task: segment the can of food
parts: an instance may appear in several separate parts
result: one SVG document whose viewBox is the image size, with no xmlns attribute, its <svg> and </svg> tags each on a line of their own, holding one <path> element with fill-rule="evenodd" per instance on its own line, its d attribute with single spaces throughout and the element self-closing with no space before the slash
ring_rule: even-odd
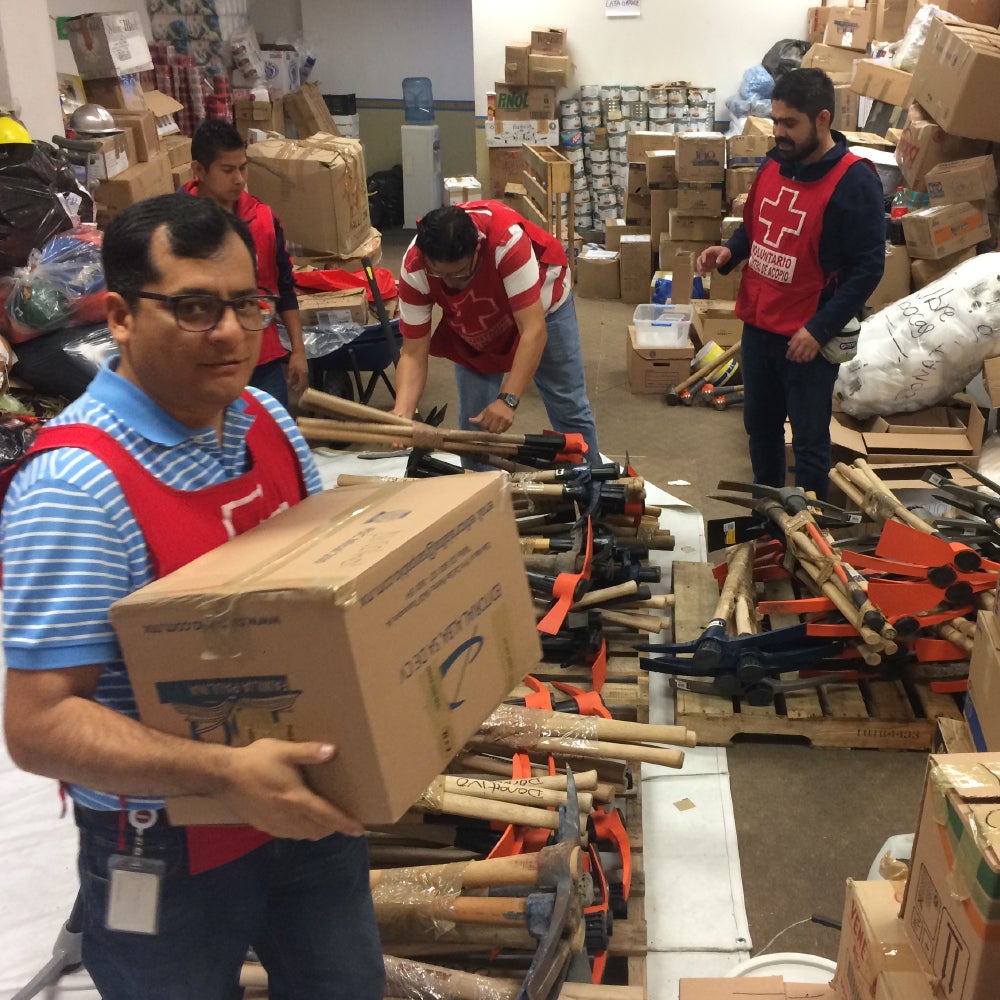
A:
<svg viewBox="0 0 1000 1000">
<path fill-rule="evenodd" d="M 621 121 L 624 116 L 621 99 L 609 98 L 603 101 L 603 108 L 604 118 L 606 122 Z"/>
<path fill-rule="evenodd" d="M 580 178 L 587 179 L 587 166 L 584 160 L 582 159 L 571 164 L 574 181 Z"/>
<path fill-rule="evenodd" d="M 601 100 L 596 98 L 589 98 L 581 99 L 580 104 L 580 110 L 582 114 L 600 114 L 602 109 Z"/>
<path fill-rule="evenodd" d="M 592 149 L 608 149 L 608 133 L 606 128 L 602 127 L 594 130 L 594 140 L 591 146 Z"/>
<path fill-rule="evenodd" d="M 584 128 L 582 132 L 583 140 L 583 145 L 585 149 L 592 147 L 595 141 L 596 134 L 597 134 L 595 129 L 588 129 Z"/>
<path fill-rule="evenodd" d="M 692 124 L 689 119 L 685 117 L 672 120 L 674 131 L 677 134 L 690 131 L 694 131 Z"/>
<path fill-rule="evenodd" d="M 582 121 L 581 117 L 578 113 L 577 115 L 566 115 L 562 117 L 560 121 L 562 130 L 578 130 L 582 128 Z"/>
<path fill-rule="evenodd" d="M 628 131 L 627 124 L 623 121 L 619 121 L 615 122 L 608 122 L 606 126 L 606 132 L 608 136 L 622 135 L 626 135 Z"/>
<path fill-rule="evenodd" d="M 647 127 L 647 120 L 643 119 L 644 120 L 630 120 L 627 122 L 628 132 L 637 132 L 646 131 Z"/>
<path fill-rule="evenodd" d="M 668 106 L 668 119 L 672 120 L 689 119 L 689 109 L 687 105 L 682 105 L 672 104 Z"/>
<path fill-rule="evenodd" d="M 665 84 L 655 84 L 647 87 L 647 99 L 652 103 L 667 103 L 670 88 Z"/>
<path fill-rule="evenodd" d="M 641 101 L 635 101 L 633 102 L 623 103 L 623 109 L 624 117 L 628 119 L 644 119 L 648 118 L 648 103 Z"/>
<path fill-rule="evenodd" d="M 710 121 L 714 116 L 714 107 L 706 106 L 690 106 L 688 109 L 688 116 L 691 121 Z"/>
<path fill-rule="evenodd" d="M 560 141 L 563 148 L 569 149 L 581 147 L 583 143 L 583 133 L 578 129 L 569 129 L 561 131 L 560 136 Z"/>
<path fill-rule="evenodd" d="M 581 214 L 574 214 L 574 227 L 577 231 L 584 230 L 591 230 L 594 228 L 593 221 L 593 217 L 592 213 Z"/>
<path fill-rule="evenodd" d="M 592 163 L 605 163 L 609 161 L 610 156 L 609 149 L 605 148 L 593 147 L 590 152 L 590 159 Z"/>
<path fill-rule="evenodd" d="M 617 189 L 624 189 L 628 183 L 628 165 L 612 165 L 612 170 L 610 178 L 612 186 Z"/>
<path fill-rule="evenodd" d="M 600 87 L 600 97 L 602 101 L 614 100 L 621 101 L 622 98 L 620 85 L 607 84 Z"/>
<path fill-rule="evenodd" d="M 576 194 L 582 191 L 588 191 L 588 185 L 585 171 L 582 171 L 578 174 L 574 174 L 572 184 L 575 193 L 574 198 Z"/>
<path fill-rule="evenodd" d="M 578 147 L 564 149 L 563 154 L 566 159 L 575 164 L 577 162 L 582 163 L 584 156 L 583 148 Z"/>
<path fill-rule="evenodd" d="M 610 163 L 606 161 L 600 162 L 595 162 L 591 161 L 591 173 L 593 177 L 606 176 L 610 176 L 611 168 Z"/>
<path fill-rule="evenodd" d="M 608 139 L 608 145 L 610 150 L 616 150 L 625 149 L 627 146 L 627 134 L 609 134 Z"/>
<path fill-rule="evenodd" d="M 713 131 L 713 125 L 714 123 L 706 121 L 688 121 L 686 127 L 686 131 L 704 133 Z"/>
<path fill-rule="evenodd" d="M 714 87 L 692 87 L 688 89 L 688 102 L 689 106 L 714 106 L 716 92 Z"/>
<path fill-rule="evenodd" d="M 613 149 L 609 151 L 610 161 L 613 165 L 620 165 L 628 163 L 628 158 L 627 149 L 620 148 L 618 149 Z"/>
<path fill-rule="evenodd" d="M 612 221 L 620 217 L 621 209 L 616 205 L 598 209 L 598 218 L 603 222 Z"/>
<path fill-rule="evenodd" d="M 582 127 L 588 129 L 594 129 L 600 127 L 602 124 L 602 117 L 600 113 L 585 113 L 580 116 Z"/>
<path fill-rule="evenodd" d="M 580 102 L 575 99 L 568 99 L 560 102 L 560 114 L 564 116 L 580 115 L 581 110 Z"/>
<path fill-rule="evenodd" d="M 601 95 L 601 85 L 581 85 L 580 90 L 580 94 L 581 100 L 599 99 Z"/>
<path fill-rule="evenodd" d="M 667 89 L 667 103 L 671 105 L 688 105 L 687 88 L 681 87 L 671 87 Z"/>
<path fill-rule="evenodd" d="M 612 188 L 610 173 L 607 176 L 591 175 L 590 181 L 591 187 L 595 196 L 600 192 Z"/>
<path fill-rule="evenodd" d="M 668 120 L 659 121 L 657 120 L 651 120 L 650 125 L 650 130 L 655 132 L 666 133 L 674 133 L 675 129 L 675 122 Z"/>
<path fill-rule="evenodd" d="M 608 189 L 597 192 L 596 198 L 596 202 L 599 208 L 605 208 L 617 205 L 617 197 L 613 189 L 609 188 Z"/>
<path fill-rule="evenodd" d="M 648 115 L 651 121 L 664 121 L 668 119 L 670 105 L 651 102 L 648 103 Z"/>
<path fill-rule="evenodd" d="M 583 187 L 574 191 L 573 199 L 574 205 L 580 207 L 589 206 L 592 200 L 591 193 L 585 182 Z"/>
<path fill-rule="evenodd" d="M 632 102 L 640 100 L 640 89 L 638 85 L 627 85 L 623 84 L 621 88 L 622 100 L 625 102 Z"/>
</svg>

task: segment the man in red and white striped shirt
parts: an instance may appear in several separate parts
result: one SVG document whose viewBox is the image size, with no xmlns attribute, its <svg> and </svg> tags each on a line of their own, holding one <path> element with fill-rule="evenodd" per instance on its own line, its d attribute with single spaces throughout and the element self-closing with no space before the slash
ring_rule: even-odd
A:
<svg viewBox="0 0 1000 1000">
<path fill-rule="evenodd" d="M 399 283 L 400 327 L 404 340 L 396 377 L 396 415 L 412 417 L 425 386 L 430 354 L 455 362 L 461 427 L 501 433 L 512 427 L 518 402 L 531 381 L 535 381 L 554 431 L 582 434 L 588 446 L 589 461 L 600 461 L 595 424 L 586 390 L 579 335 L 566 253 L 557 239 L 500 202 L 481 201 L 432 210 L 419 223 L 416 237 L 404 255 Z M 432 334 L 431 318 L 434 305 L 441 309 L 443 316 Z"/>
</svg>

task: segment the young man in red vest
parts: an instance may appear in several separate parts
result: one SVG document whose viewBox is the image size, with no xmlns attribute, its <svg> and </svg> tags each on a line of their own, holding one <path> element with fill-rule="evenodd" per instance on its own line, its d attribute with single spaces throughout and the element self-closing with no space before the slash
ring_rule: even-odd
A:
<svg viewBox="0 0 1000 1000">
<path fill-rule="evenodd" d="M 576 314 L 566 253 L 558 240 L 505 205 L 494 201 L 479 201 L 433 210 L 420 220 L 415 239 L 404 255 L 399 282 L 400 326 L 404 339 L 396 377 L 396 414 L 412 417 L 424 388 L 430 354 L 455 362 L 460 428 L 502 433 L 511 427 L 520 398 L 533 381 L 542 398 L 553 431 L 581 434 L 588 445 L 588 462 L 600 463 L 595 422 L 587 395 Z M 431 333 L 432 307 L 439 306 L 443 317 Z"/>
<path fill-rule="evenodd" d="M 772 486 L 785 485 L 784 424 L 787 415 L 792 429 L 796 485 L 826 498 L 831 457 L 830 426 L 833 387 L 840 367 L 822 354 L 824 348 L 862 308 L 883 274 L 885 254 L 884 197 L 872 163 L 849 153 L 844 135 L 830 129 L 836 95 L 831 79 L 819 69 L 799 69 L 777 80 L 771 100 L 775 144 L 749 192 L 742 224 L 725 245 L 708 247 L 698 258 L 699 273 L 716 269 L 725 274 L 746 259 L 735 314 L 744 321 L 740 359 L 746 388 L 744 419 L 755 482 Z"/>
<path fill-rule="evenodd" d="M 308 366 L 303 343 L 302 328 L 291 261 L 280 222 L 269 207 L 246 192 L 247 174 L 246 144 L 233 124 L 221 119 L 206 119 L 197 129 L 192 140 L 192 162 L 194 178 L 181 188 L 184 193 L 210 198 L 246 222 L 250 229 L 257 252 L 258 277 L 262 287 L 279 295 L 277 313 L 286 329 L 291 346 L 290 354 L 282 345 L 274 322 L 264 331 L 260 356 L 249 383 L 273 395 L 287 409 L 289 405 L 288 390 L 301 391 L 308 385 Z"/>
<path fill-rule="evenodd" d="M 4 562 L 5 735 L 11 758 L 23 769 L 59 780 L 70 798 L 79 831 L 83 961 L 104 1000 L 227 1000 L 237 995 L 240 969 L 251 944 L 269 973 L 272 995 L 302 1000 L 381 1000 L 385 976 L 369 887 L 367 851 L 362 825 L 308 788 L 303 768 L 331 758 L 333 745 L 261 739 L 243 748 L 171 736 L 143 726 L 108 613 L 113 602 L 323 488 L 310 454 L 287 412 L 268 393 L 245 387 L 274 310 L 275 298 L 258 294 L 253 243 L 244 223 L 209 200 L 165 195 L 130 207 L 110 221 L 103 243 L 110 329 L 121 355 L 99 371 L 85 393 L 43 429 L 8 489 L 1 526 Z M 170 824 L 163 798 L 192 794 L 226 802 L 245 826 L 179 827 Z M 274 671 L 282 673 L 281 650 L 276 647 Z"/>
</svg>

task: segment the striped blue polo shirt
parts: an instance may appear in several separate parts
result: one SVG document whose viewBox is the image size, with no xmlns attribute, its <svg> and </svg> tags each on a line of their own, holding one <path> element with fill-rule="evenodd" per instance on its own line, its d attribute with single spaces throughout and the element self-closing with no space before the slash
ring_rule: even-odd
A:
<svg viewBox="0 0 1000 1000">
<path fill-rule="evenodd" d="M 3 507 L 0 532 L 3 560 L 3 643 L 7 666 L 25 671 L 104 664 L 95 700 L 131 718 L 138 718 L 132 689 L 109 618 L 110 604 L 153 580 L 153 571 L 142 533 L 114 476 L 103 462 L 82 449 L 60 448 L 37 455 L 15 475 Z M 240 399 L 225 411 L 221 442 L 214 428 L 193 430 L 177 422 L 138 388 L 116 373 L 114 360 L 94 378 L 87 391 L 49 424 L 88 423 L 108 433 L 167 487 L 195 491 L 240 477 L 248 468 L 247 433 L 254 420 Z M 268 394 L 250 388 L 295 445 L 309 494 L 322 491 L 320 476 L 306 444 L 285 409 Z M 120 809 L 119 797 L 71 785 L 70 794 L 80 805 L 97 809 Z M 128 798 L 128 808 L 159 808 L 160 799 Z"/>
</svg>

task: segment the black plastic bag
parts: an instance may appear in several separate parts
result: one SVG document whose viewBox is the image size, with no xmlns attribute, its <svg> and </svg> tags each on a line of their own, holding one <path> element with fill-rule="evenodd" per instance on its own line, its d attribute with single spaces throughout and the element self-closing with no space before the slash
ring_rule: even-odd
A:
<svg viewBox="0 0 1000 1000">
<path fill-rule="evenodd" d="M 784 39 L 773 44 L 761 61 L 765 69 L 769 72 L 776 82 L 787 73 L 800 68 L 802 58 L 811 46 L 811 43 L 797 39 Z"/>
<path fill-rule="evenodd" d="M 389 170 L 376 172 L 367 178 L 371 225 L 378 230 L 401 227 L 404 221 L 403 200 L 403 173 L 401 165 L 396 165 Z"/>
<path fill-rule="evenodd" d="M 56 166 L 52 159 L 43 149 L 36 145 L 31 156 L 23 162 L 6 162 L 0 157 L 0 272 L 25 265 L 32 250 L 41 246 L 54 236 L 72 227 L 72 222 L 57 194 L 58 183 Z"/>
<path fill-rule="evenodd" d="M 73 327 L 53 332 L 41 337 L 16 345 L 17 361 L 11 373 L 26 382 L 40 393 L 61 396 L 73 400 L 83 393 L 107 356 L 117 351 L 106 324 L 100 324 L 87 328 Z"/>
</svg>

